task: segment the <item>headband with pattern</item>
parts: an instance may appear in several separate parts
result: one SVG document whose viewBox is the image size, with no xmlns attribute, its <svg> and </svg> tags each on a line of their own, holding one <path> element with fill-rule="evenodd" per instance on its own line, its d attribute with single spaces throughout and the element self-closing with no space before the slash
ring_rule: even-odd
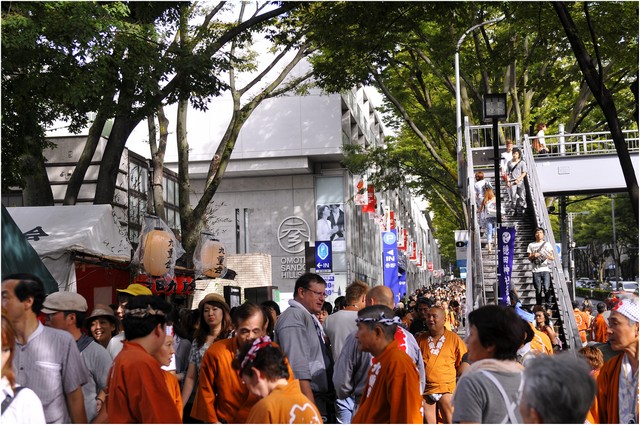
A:
<svg viewBox="0 0 640 425">
<path fill-rule="evenodd" d="M 271 346 L 271 340 L 268 335 L 262 337 L 256 338 L 253 342 L 251 347 L 247 353 L 244 357 L 241 363 L 241 371 L 246 366 L 249 361 L 253 362 L 254 361 L 259 350 L 267 346 Z"/>
<path fill-rule="evenodd" d="M 165 314 L 162 310 L 158 309 L 153 309 L 148 304 L 146 308 L 128 309 L 125 306 L 123 317 L 144 318 L 150 316 L 165 316 Z"/>
<path fill-rule="evenodd" d="M 382 324 L 386 326 L 390 326 L 394 324 L 398 325 L 402 323 L 402 321 L 397 315 L 392 318 L 386 318 L 384 313 L 380 313 L 380 318 L 373 318 L 369 317 L 365 318 L 357 318 L 355 323 L 369 322 L 373 322 Z"/>
<path fill-rule="evenodd" d="M 625 298 L 621 300 L 613 307 L 612 311 L 616 311 L 629 319 L 634 322 L 639 322 L 640 317 L 639 312 L 640 314 L 637 298 Z"/>
</svg>

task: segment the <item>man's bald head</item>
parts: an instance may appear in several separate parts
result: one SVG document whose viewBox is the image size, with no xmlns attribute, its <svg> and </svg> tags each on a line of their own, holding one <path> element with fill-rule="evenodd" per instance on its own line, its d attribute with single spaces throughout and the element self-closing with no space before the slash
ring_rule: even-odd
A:
<svg viewBox="0 0 640 425">
<path fill-rule="evenodd" d="M 366 306 L 377 305 L 384 305 L 392 309 L 395 307 L 395 303 L 394 296 L 392 290 L 388 287 L 383 285 L 379 285 L 372 288 L 367 292 L 366 299 Z"/>
</svg>

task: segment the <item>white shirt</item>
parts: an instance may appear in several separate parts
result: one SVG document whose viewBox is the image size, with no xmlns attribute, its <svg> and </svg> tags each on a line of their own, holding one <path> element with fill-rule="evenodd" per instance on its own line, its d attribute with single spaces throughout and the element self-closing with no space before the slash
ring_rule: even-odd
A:
<svg viewBox="0 0 640 425">
<path fill-rule="evenodd" d="M 536 135 L 537 138 L 540 145 L 541 149 L 546 149 L 546 145 L 544 137 L 545 137 L 545 133 L 544 130 L 540 130 Z"/>
<path fill-rule="evenodd" d="M 500 168 L 502 172 L 506 172 L 506 167 L 509 162 L 513 160 L 513 156 L 512 152 L 508 152 L 506 151 L 501 154 L 501 159 Z"/>
<path fill-rule="evenodd" d="M 29 388 L 23 387 L 1 416 L 1 422 L 4 424 L 46 424 L 43 408 L 40 400 L 36 394 Z M 1 381 L 0 404 L 9 396 L 14 397 L 14 392 L 11 387 L 7 378 L 3 376 Z"/>
<path fill-rule="evenodd" d="M 553 254 L 553 249 L 550 243 L 543 240 L 544 241 L 538 242 L 533 242 L 528 245 L 527 250 L 527 254 L 532 253 L 537 251 L 540 249 L 540 253 L 544 254 L 548 257 Z M 547 259 L 539 265 L 532 262 L 533 271 L 534 273 L 541 272 L 550 272 L 549 264 L 549 260 Z M 539 248 L 544 245 L 542 249 Z"/>
</svg>

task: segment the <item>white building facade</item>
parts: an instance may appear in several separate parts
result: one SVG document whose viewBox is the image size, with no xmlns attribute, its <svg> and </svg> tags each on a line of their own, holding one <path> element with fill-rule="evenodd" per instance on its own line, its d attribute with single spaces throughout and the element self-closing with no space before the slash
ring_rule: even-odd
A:
<svg viewBox="0 0 640 425">
<path fill-rule="evenodd" d="M 242 281 L 242 286 L 275 286 L 284 300 L 291 297 L 296 279 L 305 272 L 305 242 L 313 245 L 319 235 L 319 220 L 324 206 L 329 206 L 342 221 L 332 243 L 332 270 L 327 274 L 329 301 L 345 293 L 346 286 L 356 278 L 373 285 L 384 284 L 381 229 L 373 217 L 386 211 L 394 211 L 396 223 L 404 228 L 423 254 L 422 265 L 400 253 L 398 263 L 407 273 L 407 285 L 400 290 L 408 293 L 435 280 L 427 265 L 436 270 L 440 269 L 440 259 L 428 217 L 407 189 L 378 194 L 378 214 L 363 213 L 360 206 L 354 204 L 354 177 L 341 165 L 343 144 L 377 145 L 385 142 L 382 123 L 364 89 L 355 89 L 347 93 L 327 95 L 318 92 L 303 96 L 287 96 L 264 100 L 243 126 L 225 174 L 213 200 L 217 220 L 212 232 L 224 243 L 231 259 L 235 254 L 241 261 L 236 261 L 237 281 Z M 149 158 L 148 145 L 139 142 L 148 138 L 145 122 L 132 135 L 122 158 L 114 205 L 122 224 L 128 226 L 131 242 L 136 243 L 140 215 L 149 203 L 144 197 L 148 190 L 148 170 L 142 156 Z M 191 202 L 195 205 L 202 195 L 207 171 L 226 124 L 220 113 L 224 100 L 204 112 L 189 111 L 188 128 L 190 155 Z M 68 179 L 83 148 L 83 137 L 67 137 L 59 131 L 50 135 L 57 137 L 58 148 L 48 154 L 51 158 L 48 169 L 56 203 L 61 203 Z M 90 203 L 95 192 L 95 179 L 106 139 L 102 139 L 79 198 L 79 203 Z M 178 229 L 176 175 L 170 171 L 164 187 L 172 228 Z M 271 257 L 271 270 L 255 281 L 255 269 L 243 280 L 242 262 L 250 261 L 253 253 L 265 265 L 264 254 Z M 174 132 L 170 136 L 165 168 L 178 172 Z"/>
</svg>

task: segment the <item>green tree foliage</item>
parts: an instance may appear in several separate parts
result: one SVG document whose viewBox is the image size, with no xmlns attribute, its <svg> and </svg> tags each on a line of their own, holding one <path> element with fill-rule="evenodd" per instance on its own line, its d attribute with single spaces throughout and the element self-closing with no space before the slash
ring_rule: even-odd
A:
<svg viewBox="0 0 640 425">
<path fill-rule="evenodd" d="M 605 263 L 614 259 L 613 246 L 612 201 L 610 196 L 585 197 L 581 196 L 569 197 L 567 212 L 581 213 L 573 216 L 573 238 L 577 248 L 574 252 L 574 257 L 576 264 L 576 271 L 582 276 L 591 277 L 591 270 L 596 269 L 595 277 L 602 280 L 605 276 Z M 639 229 L 634 218 L 634 214 L 628 195 L 624 194 L 613 195 L 616 234 L 615 259 L 627 258 L 620 263 L 621 277 L 633 278 L 638 272 L 638 241 Z M 551 219 L 554 233 L 559 234 L 559 217 L 555 214 Z"/>
<path fill-rule="evenodd" d="M 369 170 L 385 184 L 400 186 L 418 181 L 422 186 L 419 190 L 433 206 L 439 203 L 445 208 L 433 220 L 437 227 L 444 229 L 443 222 L 457 222 L 466 228 L 464 199 L 457 187 L 454 56 L 458 38 L 472 26 L 504 14 L 505 19 L 497 24 L 481 27 L 466 38 L 460 49 L 461 103 L 463 114 L 469 117 L 472 124 L 478 124 L 481 118 L 482 94 L 503 91 L 509 94 L 509 121 L 521 123 L 524 132 L 531 131 L 534 124 L 540 121 L 553 124 L 570 122 L 573 131 L 603 130 L 603 116 L 585 85 L 569 43 L 551 4 L 535 2 L 390 2 L 370 3 L 334 3 L 315 9 L 318 20 L 308 38 L 320 48 L 313 62 L 320 85 L 329 91 L 338 91 L 359 83 L 375 85 L 385 96 L 384 111 L 395 113 L 388 123 L 400 134 L 383 148 L 349 149 L 347 154 L 370 155 Z M 634 5 L 614 3 L 593 5 L 592 21 L 608 29 L 599 33 L 601 44 L 608 46 L 605 79 L 613 83 L 613 95 L 623 104 L 629 104 L 634 99 L 627 83 L 637 72 L 637 13 L 629 13 Z M 632 121 L 632 108 L 621 112 L 621 121 L 629 125 Z M 624 23 L 618 27 L 610 17 L 619 15 Z M 395 166 L 385 177 L 385 170 L 390 162 Z M 442 242 L 451 238 L 442 234 L 435 234 Z M 405 157 L 407 164 L 397 165 Z M 418 158 L 422 164 L 416 168 Z"/>
</svg>

